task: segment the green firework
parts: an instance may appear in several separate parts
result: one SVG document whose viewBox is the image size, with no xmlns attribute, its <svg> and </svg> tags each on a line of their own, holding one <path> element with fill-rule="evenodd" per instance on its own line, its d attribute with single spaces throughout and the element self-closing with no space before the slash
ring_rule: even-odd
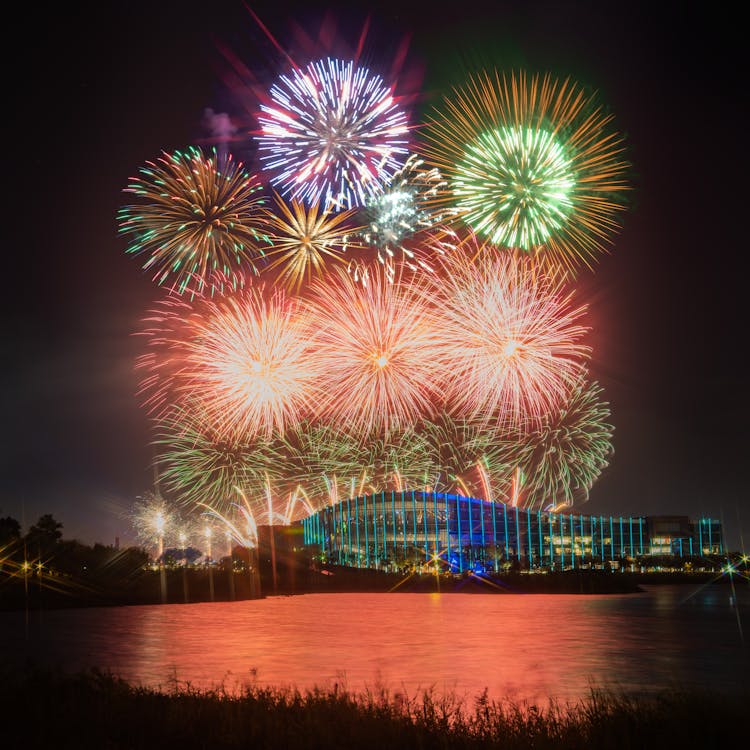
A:
<svg viewBox="0 0 750 750">
<path fill-rule="evenodd" d="M 252 440 L 233 439 L 218 435 L 211 427 L 210 423 L 193 402 L 183 407 L 174 407 L 158 424 L 155 444 L 159 451 L 158 464 L 162 483 L 181 503 L 194 506 L 203 503 L 223 511 L 236 500 L 240 492 L 257 492 L 268 476 L 276 476 L 277 466 L 271 444 L 260 435 Z"/>
<path fill-rule="evenodd" d="M 472 76 L 434 109 L 424 129 L 422 145 L 418 148 L 427 166 L 439 169 L 446 182 L 429 204 L 436 208 L 455 207 L 459 221 L 499 246 L 519 252 L 544 256 L 544 260 L 571 274 L 582 264 L 591 267 L 598 255 L 607 250 L 625 208 L 628 165 L 624 158 L 624 138 L 612 128 L 612 118 L 594 95 L 568 79 L 559 80 L 549 75 L 528 75 L 524 72 L 507 74 L 484 71 Z"/>
<path fill-rule="evenodd" d="M 519 461 L 523 477 L 519 503 L 526 507 L 543 509 L 573 506 L 587 501 L 590 489 L 608 464 L 613 451 L 611 440 L 614 428 L 609 424 L 610 412 L 608 404 L 601 399 L 602 389 L 598 384 L 581 381 L 573 390 L 567 403 L 547 418 L 539 429 L 516 438 L 522 454 Z"/>
</svg>

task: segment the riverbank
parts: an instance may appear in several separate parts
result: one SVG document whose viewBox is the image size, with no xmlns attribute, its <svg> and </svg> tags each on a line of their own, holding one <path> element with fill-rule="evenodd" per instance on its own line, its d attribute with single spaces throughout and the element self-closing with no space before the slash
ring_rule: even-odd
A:
<svg viewBox="0 0 750 750">
<path fill-rule="evenodd" d="M 412 696 L 385 690 L 356 695 L 336 688 L 308 691 L 250 688 L 240 694 L 192 689 L 189 685 L 175 685 L 166 693 L 134 686 L 111 675 L 94 671 L 72 675 L 54 671 L 0 672 L 0 705 L 4 706 L 3 738 L 8 747 L 99 749 L 172 747 L 229 750 L 236 748 L 311 750 L 425 748 L 529 750 L 595 748 L 612 749 L 681 747 L 726 748 L 745 732 L 747 696 L 728 696 L 707 692 L 672 692 L 631 696 L 595 691 L 576 704 L 550 702 L 546 705 L 491 701 L 481 695 L 469 702 L 425 692 Z"/>
</svg>

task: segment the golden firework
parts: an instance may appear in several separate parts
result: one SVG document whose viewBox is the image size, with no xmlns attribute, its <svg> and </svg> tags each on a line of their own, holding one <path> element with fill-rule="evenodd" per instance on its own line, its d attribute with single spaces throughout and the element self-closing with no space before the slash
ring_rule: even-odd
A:
<svg viewBox="0 0 750 750">
<path fill-rule="evenodd" d="M 266 270 L 277 271 L 276 281 L 297 292 L 304 281 L 309 282 L 313 276 L 322 276 L 327 262 L 342 263 L 348 246 L 353 246 L 348 236 L 362 228 L 351 225 L 350 220 L 356 211 L 355 209 L 332 213 L 321 209 L 319 203 L 307 207 L 294 199 L 288 204 L 276 193 L 275 200 L 278 209 L 276 213 L 269 212 L 268 221 L 272 239 L 272 248 L 265 254 L 272 260 Z"/>
</svg>

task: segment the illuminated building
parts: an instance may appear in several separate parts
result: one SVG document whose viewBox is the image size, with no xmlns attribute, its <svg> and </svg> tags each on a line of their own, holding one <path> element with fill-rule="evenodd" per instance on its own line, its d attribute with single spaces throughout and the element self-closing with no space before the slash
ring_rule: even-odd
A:
<svg viewBox="0 0 750 750">
<path fill-rule="evenodd" d="M 664 517 L 631 517 L 592 515 L 571 512 L 533 511 L 494 501 L 488 501 L 445 493 L 408 490 L 386 492 L 347 499 L 318 511 L 302 521 L 304 544 L 319 546 L 326 559 L 339 564 L 363 568 L 387 568 L 426 565 L 440 560 L 445 568 L 458 573 L 470 570 L 496 571 L 511 565 L 527 568 L 566 569 L 594 567 L 655 554 L 694 555 L 723 553 L 722 525 L 716 520 L 704 518 L 692 523 L 685 518 L 668 538 L 663 527 Z"/>
<path fill-rule="evenodd" d="M 718 520 L 707 518 L 702 518 L 697 521 L 692 521 L 686 516 L 648 516 L 647 521 L 650 544 L 650 555 L 668 555 L 681 557 L 706 555 L 723 553 L 723 532 L 721 524 Z"/>
</svg>

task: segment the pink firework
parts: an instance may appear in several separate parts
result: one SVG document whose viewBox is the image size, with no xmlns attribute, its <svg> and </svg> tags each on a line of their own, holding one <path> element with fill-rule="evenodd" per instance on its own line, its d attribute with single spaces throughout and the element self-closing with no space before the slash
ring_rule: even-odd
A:
<svg viewBox="0 0 750 750">
<path fill-rule="evenodd" d="M 146 404 L 158 419 L 168 407 L 193 398 L 199 402 L 209 423 L 218 435 L 246 438 L 283 430 L 299 421 L 309 410 L 311 386 L 316 377 L 316 364 L 310 357 L 308 328 L 297 301 L 289 298 L 280 290 L 270 293 L 253 286 L 234 296 L 213 301 L 202 300 L 190 305 L 169 300 L 149 319 L 149 351 L 140 358 L 139 367 L 147 372 L 140 386 Z"/>
<path fill-rule="evenodd" d="M 364 436 L 373 430 L 386 431 L 407 426 L 434 409 L 434 402 L 438 399 L 440 371 L 433 356 L 440 338 L 433 324 L 434 313 L 427 297 L 418 294 L 415 286 L 397 278 L 392 284 L 382 270 L 374 269 L 365 286 L 359 283 L 353 276 L 342 271 L 312 285 L 308 307 L 310 319 L 315 321 L 315 354 L 320 366 L 320 410 L 324 417 L 354 434 Z"/>
<path fill-rule="evenodd" d="M 185 390 L 195 394 L 203 401 L 209 418 L 221 432 L 252 436 L 259 433 L 270 435 L 275 429 L 282 433 L 286 427 L 297 423 L 309 412 L 311 388 L 316 378 L 316 364 L 309 355 L 309 330 L 305 319 L 300 313 L 298 302 L 278 290 L 265 298 L 261 289 L 253 288 L 242 295 L 208 304 L 208 316 L 194 322 L 192 339 L 186 342 L 186 377 Z"/>
<path fill-rule="evenodd" d="M 463 245 L 464 254 L 458 251 L 442 258 L 443 273 L 431 280 L 430 297 L 439 301 L 440 327 L 445 340 L 439 354 L 450 380 L 446 397 L 458 412 L 472 417 L 496 420 L 511 425 L 536 424 L 554 407 L 562 402 L 584 370 L 589 350 L 581 341 L 589 329 L 580 323 L 587 306 L 573 304 L 572 294 L 565 291 L 562 278 L 551 275 L 529 258 L 498 250 L 490 245 L 480 245 L 473 239 Z"/>
</svg>

